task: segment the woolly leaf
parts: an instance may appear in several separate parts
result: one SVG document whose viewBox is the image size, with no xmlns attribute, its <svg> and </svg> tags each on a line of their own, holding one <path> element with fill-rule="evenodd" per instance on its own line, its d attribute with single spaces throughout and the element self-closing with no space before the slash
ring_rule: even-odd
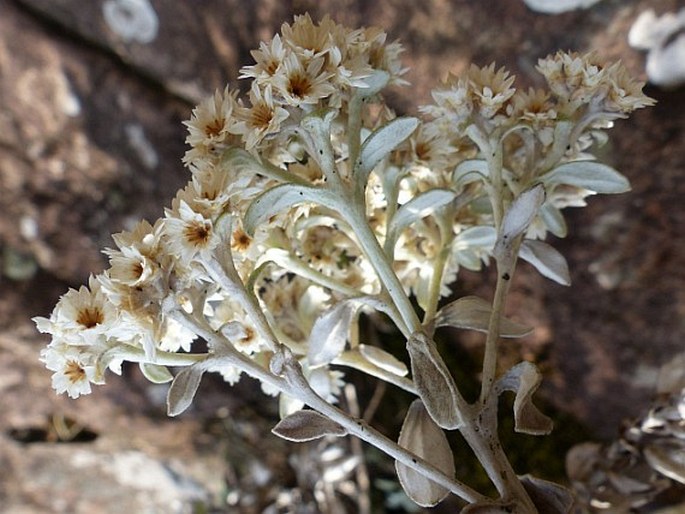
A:
<svg viewBox="0 0 685 514">
<path fill-rule="evenodd" d="M 644 451 L 645 458 L 652 468 L 667 477 L 682 484 L 685 484 L 685 454 L 681 445 L 670 443 L 667 441 L 662 443 L 654 442 L 646 447 Z"/>
<path fill-rule="evenodd" d="M 437 349 L 435 343 L 424 334 L 417 332 L 410 337 L 407 343 L 407 348 L 411 362 L 412 378 L 429 414 L 440 427 L 447 429 L 457 429 L 462 423 L 458 411 L 457 403 L 458 393 L 455 383 Z"/>
<path fill-rule="evenodd" d="M 284 439 L 295 442 L 303 442 L 310 441 L 327 436 L 331 436 L 342 437 L 348 434 L 346 429 L 328 418 L 317 412 L 312 410 L 301 410 L 289 415 L 283 419 L 272 429 L 272 433 Z"/>
<path fill-rule="evenodd" d="M 523 192 L 519 196 L 514 199 L 504 216 L 502 224 L 501 238 L 510 241 L 525 231 L 532 222 L 545 200 L 545 188 L 540 183 Z"/>
<path fill-rule="evenodd" d="M 550 433 L 552 429 L 552 421 L 535 407 L 532 402 L 532 396 L 539 386 L 542 378 L 540 373 L 534 364 L 524 361 L 510 369 L 496 384 L 497 395 L 504 391 L 511 391 L 515 393 L 514 407 L 515 431 L 533 435 L 544 435 Z"/>
<path fill-rule="evenodd" d="M 451 449 L 444 433 L 431 417 L 420 400 L 414 400 L 409 409 L 399 435 L 398 444 L 418 456 L 429 462 L 449 477 L 455 476 L 455 466 Z M 396 460 L 395 465 L 399 480 L 405 492 L 414 502 L 423 507 L 431 507 L 442 501 L 450 491 L 428 479 L 413 469 Z"/>
<path fill-rule="evenodd" d="M 540 217 L 549 231 L 556 236 L 562 238 L 566 237 L 568 229 L 563 215 L 559 209 L 548 202 L 541 207 L 539 214 Z"/>
<path fill-rule="evenodd" d="M 388 229 L 389 237 L 393 242 L 402 230 L 416 221 L 425 217 L 433 213 L 438 209 L 448 204 L 455 199 L 456 195 L 453 191 L 446 189 L 441 189 L 435 188 L 419 194 L 400 207 L 391 221 Z"/>
<path fill-rule="evenodd" d="M 472 182 L 485 179 L 489 174 L 489 168 L 486 160 L 480 159 L 471 159 L 460 162 L 454 170 L 452 178 L 452 182 L 455 187 L 462 186 Z"/>
<path fill-rule="evenodd" d="M 525 240 L 520 247 L 520 257 L 531 264 L 544 276 L 562 285 L 569 286 L 571 281 L 568 265 L 564 256 L 550 245 L 542 241 L 532 240 Z"/>
<path fill-rule="evenodd" d="M 200 383 L 202 376 L 205 371 L 204 363 L 197 363 L 180 371 L 174 378 L 167 396 L 167 412 L 169 416 L 176 416 L 182 413 L 191 405 Z"/>
<path fill-rule="evenodd" d="M 455 247 L 461 249 L 461 248 L 478 247 L 491 248 L 494 246 L 496 239 L 496 232 L 493 226 L 473 226 L 461 231 L 455 238 Z"/>
<path fill-rule="evenodd" d="M 418 126 L 419 120 L 411 117 L 401 117 L 393 120 L 371 133 L 362 145 L 359 160 L 355 165 L 355 175 L 358 175 L 361 182 L 365 184 L 369 174 L 377 164 L 406 139 L 411 135 Z"/>
<path fill-rule="evenodd" d="M 153 383 L 158 384 L 168 383 L 173 380 L 173 376 L 165 366 L 164 366 L 141 362 L 139 366 L 146 379 Z"/>
<path fill-rule="evenodd" d="M 309 337 L 308 363 L 313 367 L 325 365 L 331 362 L 343 352 L 352 320 L 363 303 L 359 298 L 342 301 L 322 313 L 315 321 Z"/>
<path fill-rule="evenodd" d="M 499 267 L 506 270 L 511 266 L 514 261 L 514 241 L 524 232 L 525 232 L 538 213 L 545 200 L 545 189 L 542 184 L 538 184 L 523 192 L 516 197 L 504 214 L 502 224 L 498 238 L 493 250 L 493 254 L 497 259 Z"/>
<path fill-rule="evenodd" d="M 393 355 L 386 351 L 374 346 L 360 344 L 358 348 L 362 356 L 371 363 L 380 368 L 401 377 L 406 376 L 408 372 L 407 366 Z"/>
<path fill-rule="evenodd" d="M 243 218 L 243 225 L 247 234 L 253 235 L 258 225 L 266 221 L 271 217 L 286 209 L 301 203 L 308 202 L 330 206 L 336 203 L 334 198 L 329 192 L 316 187 L 289 183 L 276 186 L 258 195 L 249 206 Z"/>
<path fill-rule="evenodd" d="M 475 296 L 467 296 L 458 299 L 444 306 L 436 315 L 436 327 L 449 326 L 464 329 L 469 329 L 485 333 L 489 332 L 488 331 L 492 309 L 490 303 L 483 299 Z M 523 337 L 531 333 L 532 329 L 520 324 L 506 318 L 502 318 L 500 322 L 500 337 L 511 338 Z"/>
<path fill-rule="evenodd" d="M 609 194 L 616 194 L 626 192 L 630 190 L 630 184 L 627 178 L 614 169 L 607 165 L 594 161 L 584 160 L 565 163 L 560 165 L 549 172 L 542 176 L 543 183 L 549 187 L 559 184 L 569 185 L 589 190 L 596 193 Z"/>
</svg>

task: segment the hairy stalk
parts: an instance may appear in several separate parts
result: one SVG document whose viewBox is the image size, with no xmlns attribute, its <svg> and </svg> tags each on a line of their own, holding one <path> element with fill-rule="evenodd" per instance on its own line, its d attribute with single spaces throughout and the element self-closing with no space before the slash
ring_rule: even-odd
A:
<svg viewBox="0 0 685 514">
<path fill-rule="evenodd" d="M 477 502 L 488 501 L 486 497 L 456 479 L 447 476 L 428 462 L 413 453 L 406 450 L 374 429 L 361 419 L 356 419 L 322 399 L 311 387 L 306 380 L 297 361 L 291 360 L 285 363 L 285 375 L 288 382 L 299 394 L 299 398 L 313 408 L 344 427 L 349 433 L 371 444 L 391 457 L 417 471 L 430 480 L 442 486 L 454 494 L 469 502 Z"/>
<path fill-rule="evenodd" d="M 500 336 L 500 324 L 511 279 L 511 270 L 502 270 L 498 263 L 497 268 L 498 273 L 495 293 L 487 333 L 483 363 L 480 399 L 480 404 L 485 404 L 495 381 L 497 366 L 498 343 Z"/>
<path fill-rule="evenodd" d="M 352 97 L 349 105 L 348 120 L 348 163 L 351 169 L 357 161 L 359 156 L 361 141 L 362 111 L 363 99 L 358 93 Z"/>
<path fill-rule="evenodd" d="M 456 479 L 447 476 L 428 462 L 411 452 L 403 448 L 370 426 L 363 420 L 354 417 L 332 405 L 318 395 L 311 387 L 303 374 L 299 363 L 286 349 L 284 357 L 283 373 L 285 378 L 272 373 L 235 349 L 234 351 L 224 351 L 215 358 L 239 369 L 248 375 L 261 381 L 288 395 L 298 399 L 346 429 L 351 434 L 379 449 L 391 457 L 411 468 L 468 502 L 477 502 L 488 501 L 486 497 Z M 223 336 L 213 331 L 190 315 L 179 309 L 169 314 L 183 325 L 204 339 L 214 348 L 231 348 L 230 342 Z"/>
</svg>

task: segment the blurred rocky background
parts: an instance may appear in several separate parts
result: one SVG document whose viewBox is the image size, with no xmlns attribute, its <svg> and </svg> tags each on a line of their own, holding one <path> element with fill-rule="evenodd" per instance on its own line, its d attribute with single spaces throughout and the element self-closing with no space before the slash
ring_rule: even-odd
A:
<svg viewBox="0 0 685 514">
<path fill-rule="evenodd" d="M 165 386 L 151 386 L 132 368 L 78 402 L 53 395 L 49 374 L 37 360 L 44 341 L 29 318 L 48 314 L 66 288 L 79 286 L 106 265 L 100 249 L 111 244 L 110 234 L 129 227 L 140 218 L 155 220 L 189 176 L 181 165 L 185 134 L 183 123 L 196 103 L 228 82 L 236 85 L 239 67 L 251 63 L 249 52 L 296 14 L 309 11 L 315 20 L 326 14 L 350 26 L 378 25 L 404 44 L 411 87 L 393 90 L 387 97 L 398 112 L 413 114 L 448 71 L 458 73 L 472 62 L 483 65 L 494 61 L 516 73 L 519 87 L 542 85 L 534 68 L 538 59 L 558 50 L 596 50 L 604 60 L 622 60 L 635 76 L 647 80 L 646 61 L 654 84 L 645 89 L 659 104 L 616 124 L 602 158 L 630 178 L 634 191 L 618 197 L 590 199 L 588 208 L 569 213 L 570 237 L 553 243 L 568 257 L 573 279 L 572 288 L 561 288 L 521 265 L 509 306 L 512 317 L 537 327 L 532 336 L 507 348 L 508 359 L 534 358 L 546 374 L 540 396 L 557 419 L 557 432 L 546 442 L 520 437 L 509 442 L 520 472 L 562 481 L 565 453 L 574 444 L 589 441 L 609 444 L 654 406 L 658 370 L 685 349 L 685 90 L 681 84 L 685 42 L 679 0 L 604 0 L 586 8 L 558 13 L 540 12 L 555 2 L 511 0 L 190 0 L 0 0 L 0 513 L 337 512 L 346 502 L 326 504 L 327 498 L 346 496 L 345 480 L 353 468 L 355 447 L 298 447 L 280 442 L 268 432 L 277 417 L 274 402 L 260 396 L 258 385 L 246 380 L 233 389 L 207 379 L 194 409 L 176 420 L 165 417 Z M 387 458 L 364 452 L 377 511 L 406 512 Z M 387 389 L 372 423 L 394 438 L 402 421 L 396 406 L 407 400 Z M 446 343 L 461 362 L 478 359 L 480 346 L 460 333 Z M 492 276 L 466 274 L 454 291 L 491 295 Z M 374 388 L 360 383 L 358 403 L 363 410 L 372 400 Z M 460 474 L 478 480 L 474 465 L 463 459 Z M 333 496 L 320 477 L 337 488 Z"/>
</svg>

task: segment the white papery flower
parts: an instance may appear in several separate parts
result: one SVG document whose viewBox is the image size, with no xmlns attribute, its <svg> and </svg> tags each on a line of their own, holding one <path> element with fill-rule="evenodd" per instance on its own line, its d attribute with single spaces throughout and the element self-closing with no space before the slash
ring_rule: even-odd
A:
<svg viewBox="0 0 685 514">
<path fill-rule="evenodd" d="M 220 239 L 214 228 L 212 221 L 201 214 L 193 211 L 185 201 L 181 200 L 177 210 L 168 209 L 164 221 L 164 233 L 167 237 L 166 241 L 170 253 L 178 256 L 183 264 L 188 265 L 199 253 L 205 258 L 219 243 Z"/>
<path fill-rule="evenodd" d="M 54 339 L 59 339 L 67 343 L 75 345 L 92 345 L 116 323 L 118 313 L 114 305 L 110 302 L 101 288 L 99 281 L 93 275 L 89 279 L 89 287 L 83 286 L 77 290 L 71 289 L 61 297 L 51 314 L 50 318 L 38 317 L 33 319 L 39 331 L 51 334 Z"/>
<path fill-rule="evenodd" d="M 67 393 L 69 397 L 74 398 L 91 393 L 91 382 L 95 382 L 96 370 L 93 356 L 77 347 L 62 343 L 56 343 L 42 350 L 41 359 L 48 369 L 55 372 L 52 376 L 52 386 L 58 394 Z"/>
</svg>

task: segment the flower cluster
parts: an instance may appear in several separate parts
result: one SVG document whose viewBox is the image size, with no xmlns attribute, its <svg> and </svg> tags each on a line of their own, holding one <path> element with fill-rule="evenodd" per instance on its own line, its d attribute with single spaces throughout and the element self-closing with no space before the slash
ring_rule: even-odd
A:
<svg viewBox="0 0 685 514">
<path fill-rule="evenodd" d="M 378 294 L 383 288 L 350 223 L 324 204 L 303 203 L 277 213 L 248 233 L 244 226 L 246 211 L 259 195 L 284 182 L 321 186 L 327 179 L 313 131 L 302 130 L 303 120 L 317 112 L 327 112 L 333 171 L 351 181 L 354 163 L 350 163 L 350 115 L 356 94 L 376 98 L 375 115 L 358 113 L 362 137 L 396 118 L 379 97 L 377 84 L 403 84 L 399 43 L 386 43 L 387 35 L 379 29 L 349 30 L 326 17 L 317 24 L 304 14 L 253 53 L 255 64 L 243 68 L 242 76 L 253 80 L 247 99 L 239 98 L 237 90 L 218 91 L 195 109 L 188 125 L 186 164 L 192 177 L 155 225 L 143 221 L 132 230 L 113 236 L 117 248 L 106 250 L 111 267 L 79 290 L 64 295 L 49 318 L 37 318 L 38 328 L 52 335 L 52 344 L 42 353 L 57 390 L 75 396 L 90 392 L 90 383 L 103 383 L 105 368 L 117 371 L 123 359 L 135 361 L 150 375 L 150 363 L 192 364 L 190 352 L 195 335 L 169 315 L 169 305 L 178 305 L 187 313 L 200 313 L 240 351 L 257 359 L 271 350 L 240 303 L 208 272 L 213 263 L 228 261 L 243 282 L 251 284 L 278 337 L 303 357 L 314 320 L 327 308 L 354 294 Z M 436 104 L 421 107 L 428 118 L 386 157 L 387 166 L 368 175 L 363 201 L 368 224 L 385 249 L 406 292 L 415 295 L 424 309 L 434 309 L 461 266 L 477 270 L 489 258 L 497 235 L 492 211 L 483 207 L 480 165 L 474 160 L 483 139 L 499 137 L 510 199 L 561 162 L 571 161 L 575 156 L 559 138 L 581 137 L 571 129 L 558 131 L 558 119 L 574 117 L 576 129 L 590 112 L 611 117 L 651 103 L 619 65 L 600 67 L 594 55 L 559 54 L 540 61 L 539 68 L 549 82 L 550 91 L 518 91 L 505 68 L 471 66 L 462 77 L 454 77 L 432 94 Z M 567 184 L 548 188 L 549 199 L 536 220 L 541 235 L 546 229 L 563 236 L 563 221 L 557 208 L 580 203 L 576 197 L 592 191 L 566 179 Z M 391 220 L 399 210 L 432 191 L 453 192 L 436 216 L 432 204 L 416 219 L 394 232 Z M 240 373 L 224 369 L 224 374 L 232 383 Z M 561 145 L 565 149 L 552 161 L 547 158 Z M 468 137 L 468 126 L 475 127 L 480 137 Z M 472 173 L 461 173 L 464 164 L 473 163 Z"/>
<path fill-rule="evenodd" d="M 262 382 L 264 393 L 278 395 L 284 424 L 273 431 L 293 441 L 351 432 L 387 449 L 389 445 L 332 407 L 344 384 L 344 368 L 355 368 L 418 395 L 423 400 L 410 409 L 394 457 L 472 502 L 481 498 L 462 484 L 441 479 L 405 451 L 415 430 L 442 434 L 441 429 L 467 428 L 464 434 L 474 448 L 494 447 L 477 438 L 497 430 L 469 431 L 480 419 L 497 420 L 497 395 L 508 389 L 517 393 L 516 429 L 537 435 L 549 431 L 549 422 L 529 404 L 540 375 L 531 363 L 521 363 L 496 382 L 495 345 L 499 337 L 520 337 L 530 330 L 501 317 L 508 283 L 519 256 L 548 278 L 567 285 L 571 279 L 563 255 L 542 240 L 548 231 L 563 237 L 566 231 L 561 208 L 582 204 L 588 194 L 625 192 L 630 184 L 619 172 L 594 160 L 589 151 L 598 131 L 633 110 L 652 103 L 619 65 L 602 67 L 594 56 L 560 53 L 539 62 L 550 90 L 519 91 L 505 68 L 473 66 L 432 93 L 435 103 L 421 108 L 426 120 L 397 116 L 384 102 L 381 92 L 388 85 L 402 85 L 401 46 L 377 28 L 349 30 L 326 17 L 317 24 L 304 14 L 253 53 L 255 63 L 242 69 L 242 77 L 252 80 L 246 99 L 227 86 L 194 109 L 187 124 L 189 149 L 183 160 L 192 175 L 159 219 L 113 236 L 115 247 L 105 251 L 111 266 L 80 289 L 67 291 L 48 318 L 34 318 L 39 329 L 53 338 L 41 357 L 53 374 L 53 388 L 74 397 L 91 392 L 91 385 L 104 383 L 106 369 L 119 373 L 124 360 L 137 363 L 149 381 L 170 383 L 169 414 L 178 414 L 190 405 L 203 372 L 219 372 L 228 383 L 235 383 L 244 371 Z M 431 340 L 441 325 L 487 332 L 481 403 L 467 408 Z M 441 306 L 461 267 L 478 270 L 493 257 L 498 269 L 498 291 L 492 304 L 471 295 Z M 361 340 L 360 316 L 383 315 L 406 337 L 412 376 L 403 358 Z M 480 452 L 497 487 L 529 510 L 532 504 L 517 481 L 501 456 Z M 401 483 L 419 505 L 433 505 L 444 497 L 442 488 L 410 489 L 399 466 Z M 299 410 L 308 405 L 326 416 Z M 446 461 L 443 473 L 452 473 L 453 465 Z"/>
</svg>

